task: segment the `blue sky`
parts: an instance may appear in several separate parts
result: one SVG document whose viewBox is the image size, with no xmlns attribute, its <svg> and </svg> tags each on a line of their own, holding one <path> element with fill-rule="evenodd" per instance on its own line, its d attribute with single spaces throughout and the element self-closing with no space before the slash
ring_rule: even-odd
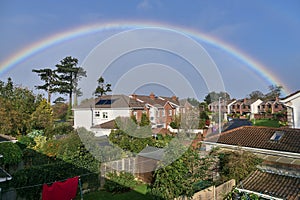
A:
<svg viewBox="0 0 300 200">
<path fill-rule="evenodd" d="M 300 1 L 237 1 L 233 0 L 219 1 L 168 1 L 156 0 L 106 1 L 96 0 L 86 1 L 72 0 L 60 1 L 56 0 L 50 1 L 29 0 L 25 1 L 3 0 L 0 4 L 0 41 L 1 45 L 0 64 L 21 50 L 31 45 L 54 35 L 89 24 L 101 24 L 133 22 L 138 21 L 142 24 L 152 23 L 180 30 L 191 30 L 200 32 L 233 47 L 254 60 L 260 63 L 270 72 L 277 76 L 280 80 L 287 92 L 293 92 L 300 89 L 299 75 L 300 71 L 300 5 Z M 30 71 L 34 68 L 54 67 L 65 55 L 70 55 L 79 59 L 80 65 L 94 47 L 109 37 L 124 30 L 108 30 L 80 37 L 54 45 L 31 56 L 11 68 L 5 73 L 0 72 L 0 80 L 4 80 L 10 76 L 17 84 L 21 84 L 30 88 L 41 83 L 36 75 Z M 197 40 L 205 49 L 215 63 L 222 76 L 226 90 L 235 98 L 241 98 L 255 90 L 260 90 L 264 93 L 268 91 L 269 82 L 248 66 L 233 55 L 219 48 L 204 41 Z M 192 68 L 181 60 L 167 53 L 143 51 L 119 60 L 107 70 L 104 75 L 108 81 L 116 85 L 121 76 L 132 67 L 153 62 L 160 63 L 176 68 L 180 63 L 181 69 L 177 71 L 188 80 L 195 91 L 197 99 L 202 100 L 208 91 L 204 80 L 194 75 Z M 167 85 L 163 87 L 158 84 L 145 84 L 144 86 L 140 85 L 138 92 L 148 92 L 152 90 L 162 95 L 174 93 L 182 97 L 188 94 L 177 94 L 172 87 Z M 84 88 L 95 88 L 95 80 L 86 80 L 83 88 L 87 96 L 91 95 L 91 91 Z M 169 91 L 164 89 L 170 87 Z M 126 67 L 120 68 L 121 65 Z"/>
</svg>

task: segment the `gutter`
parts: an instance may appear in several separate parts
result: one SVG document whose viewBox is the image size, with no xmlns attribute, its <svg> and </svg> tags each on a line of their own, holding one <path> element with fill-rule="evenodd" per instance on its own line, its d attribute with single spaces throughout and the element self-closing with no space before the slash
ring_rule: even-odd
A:
<svg viewBox="0 0 300 200">
<path fill-rule="evenodd" d="M 284 200 L 283 198 L 279 198 L 264 194 L 256 192 L 249 190 L 244 189 L 236 188 L 239 192 L 244 192 L 250 194 L 251 194 L 251 193 L 259 196 L 260 197 L 272 200 Z"/>
<path fill-rule="evenodd" d="M 232 149 L 241 149 L 254 152 L 270 155 L 283 156 L 283 157 L 294 158 L 300 159 L 300 153 L 288 152 L 272 150 L 264 149 L 255 148 L 249 147 L 245 147 L 233 145 L 218 143 L 212 142 L 208 142 L 202 141 L 203 144 L 216 146 L 221 147 L 225 147 Z"/>
</svg>

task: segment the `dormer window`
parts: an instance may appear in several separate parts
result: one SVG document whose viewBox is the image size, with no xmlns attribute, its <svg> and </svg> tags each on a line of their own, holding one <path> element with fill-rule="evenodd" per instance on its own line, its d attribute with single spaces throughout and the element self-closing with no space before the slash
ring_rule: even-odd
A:
<svg viewBox="0 0 300 200">
<path fill-rule="evenodd" d="M 275 132 L 270 139 L 272 141 L 279 141 L 282 137 L 284 135 L 284 131 L 275 131 Z"/>
</svg>

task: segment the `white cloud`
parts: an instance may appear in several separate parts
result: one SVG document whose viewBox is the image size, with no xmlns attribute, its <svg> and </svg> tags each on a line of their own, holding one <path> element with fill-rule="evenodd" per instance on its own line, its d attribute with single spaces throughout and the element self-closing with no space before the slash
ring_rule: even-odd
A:
<svg viewBox="0 0 300 200">
<path fill-rule="evenodd" d="M 141 10 L 148 9 L 152 8 L 152 6 L 148 0 L 144 0 L 138 4 L 137 7 L 139 9 L 143 9 Z"/>
<path fill-rule="evenodd" d="M 161 7 L 162 5 L 161 1 L 157 0 L 143 0 L 137 5 L 137 9 L 140 10 L 149 10 L 154 8 Z"/>
</svg>

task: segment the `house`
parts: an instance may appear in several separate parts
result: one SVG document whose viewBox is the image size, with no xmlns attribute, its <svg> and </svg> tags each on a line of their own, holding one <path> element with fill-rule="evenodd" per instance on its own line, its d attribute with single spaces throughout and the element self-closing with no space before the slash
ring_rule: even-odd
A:
<svg viewBox="0 0 300 200">
<path fill-rule="evenodd" d="M 286 110 L 285 109 L 285 107 L 283 103 L 279 101 L 279 98 L 274 99 L 276 100 L 267 100 L 263 102 L 258 105 L 258 113 L 268 113 L 272 114 Z"/>
<path fill-rule="evenodd" d="M 222 99 L 222 100 L 219 101 L 221 102 L 217 101 L 212 102 L 208 105 L 208 109 L 212 112 L 217 113 L 219 112 L 219 105 L 222 107 L 220 108 L 222 113 L 224 113 L 228 112 L 227 107 L 228 106 L 227 101 Z"/>
<path fill-rule="evenodd" d="M 189 99 L 182 99 L 180 100 L 179 101 L 179 106 L 180 104 L 179 113 L 182 114 L 187 113 L 189 111 L 195 109 L 195 106 L 191 104 L 188 100 Z M 201 108 L 199 109 L 205 110 L 205 108 L 203 108 L 202 106 L 198 108 Z"/>
<path fill-rule="evenodd" d="M 107 96 L 102 96 L 95 99 L 90 99 L 81 103 L 80 105 L 74 108 L 74 128 L 83 127 L 90 131 L 96 132 L 100 135 L 105 135 L 110 132 L 110 131 L 113 126 L 113 120 L 117 117 L 129 117 L 135 112 L 140 110 L 144 110 L 144 105 L 137 101 L 135 101 L 127 96 L 123 95 L 105 95 Z"/>
<path fill-rule="evenodd" d="M 202 142 L 204 148 L 208 151 L 215 147 L 220 147 L 222 150 L 227 151 L 243 150 L 251 152 L 263 159 L 263 163 L 259 167 L 259 171 L 255 171 L 238 185 L 237 189 L 244 192 L 253 193 L 257 194 L 262 197 L 268 199 L 299 199 L 300 171 L 300 129 L 284 128 L 257 127 L 249 126 L 244 126 L 224 132 L 219 135 L 215 135 L 207 138 Z"/>
<path fill-rule="evenodd" d="M 129 96 L 123 95 L 108 95 L 102 96 L 97 98 L 84 101 L 78 106 L 74 107 L 74 128 L 83 127 L 90 131 L 93 131 L 97 136 L 108 135 L 115 126 L 114 120 L 118 117 L 128 117 L 135 116 L 137 122 L 141 122 L 142 114 L 145 113 L 149 119 L 153 128 L 166 128 L 180 112 L 180 107 L 179 102 L 177 97 L 157 97 L 152 92 L 149 96 L 145 95 L 138 95 L 134 94 Z"/>
<path fill-rule="evenodd" d="M 236 100 L 230 107 L 230 113 L 243 115 L 246 114 L 254 114 L 258 113 L 257 105 L 258 106 L 262 101 L 260 99 L 254 100 L 256 99 L 251 99 L 243 98 L 245 99 Z"/>
<path fill-rule="evenodd" d="M 295 92 L 280 100 L 287 108 L 287 115 L 289 126 L 289 127 L 294 128 L 300 128 L 300 90 Z"/>
<path fill-rule="evenodd" d="M 130 96 L 129 97 L 134 100 L 139 102 L 144 105 L 144 110 L 149 118 L 150 121 L 153 128 L 165 128 L 172 122 L 176 115 L 178 115 L 180 111 L 180 105 L 177 97 L 173 96 L 174 97 L 162 97 L 154 95 L 152 92 L 149 96 L 145 95 L 138 95 L 134 94 Z"/>
</svg>

